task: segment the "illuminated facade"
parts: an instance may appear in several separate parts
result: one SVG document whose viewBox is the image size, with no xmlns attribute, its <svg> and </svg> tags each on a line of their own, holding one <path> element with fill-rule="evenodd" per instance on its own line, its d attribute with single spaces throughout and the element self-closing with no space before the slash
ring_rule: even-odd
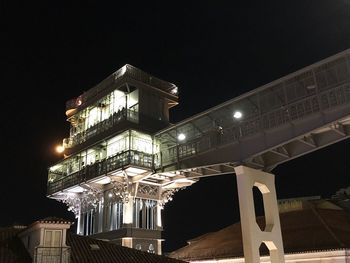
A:
<svg viewBox="0 0 350 263">
<path fill-rule="evenodd" d="M 161 254 L 161 210 L 176 190 L 190 185 L 202 177 L 236 173 L 239 196 L 241 218 L 248 218 L 242 226 L 245 259 L 247 263 L 259 262 L 258 249 L 263 242 L 273 255 L 273 263 L 283 263 L 283 247 L 279 226 L 274 175 L 269 173 L 278 165 L 350 137 L 350 49 L 348 49 L 193 116 L 173 125 L 169 125 L 169 109 L 178 103 L 177 88 L 174 84 L 163 81 L 129 65 L 123 67 L 96 86 L 68 103 L 66 113 L 71 124 L 70 136 L 63 141 L 65 159 L 49 168 L 48 185 L 48 196 L 66 203 L 78 218 L 78 233 L 110 240 L 131 247 Z M 251 187 L 257 187 L 263 196 L 263 202 L 267 204 L 264 211 L 268 215 L 269 227 L 263 231 L 255 231 L 254 209 Z"/>
<path fill-rule="evenodd" d="M 160 152 L 159 143 L 152 134 L 169 125 L 169 108 L 177 104 L 178 100 L 176 86 L 172 84 L 151 76 L 140 70 L 130 65 L 126 65 L 96 86 L 75 99 L 67 102 L 66 113 L 70 126 L 70 137 L 63 140 L 65 158 L 49 168 L 48 177 L 48 196 L 67 204 L 70 211 L 74 212 L 77 218 L 77 233 L 107 240 L 126 246 L 154 253 L 161 254 L 161 232 L 162 228 L 161 211 L 165 204 L 178 189 L 192 184 L 195 180 L 187 179 L 175 172 L 161 175 L 156 175 L 155 170 L 160 164 Z"/>
</svg>

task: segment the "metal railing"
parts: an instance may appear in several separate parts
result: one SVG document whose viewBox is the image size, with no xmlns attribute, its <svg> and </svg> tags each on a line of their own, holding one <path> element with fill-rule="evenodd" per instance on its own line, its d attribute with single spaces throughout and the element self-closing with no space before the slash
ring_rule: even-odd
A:
<svg viewBox="0 0 350 263">
<path fill-rule="evenodd" d="M 155 138 L 161 142 L 161 165 L 165 166 L 179 161 L 184 158 L 204 152 L 218 146 L 233 143 L 243 137 L 253 135 L 263 131 L 275 128 L 282 125 L 300 120 L 311 114 L 318 113 L 345 103 L 350 103 L 350 50 L 347 50 L 265 85 L 181 122 L 156 134 Z M 232 115 L 237 110 L 243 111 L 243 119 L 234 119 Z M 180 132 L 186 134 L 186 141 L 178 141 L 177 137 Z"/>
<path fill-rule="evenodd" d="M 293 124 L 313 114 L 318 114 L 333 108 L 350 102 L 350 50 L 347 50 L 282 78 L 224 103 L 163 130 L 155 134 L 155 139 L 160 142 L 161 152 L 153 157 L 158 161 L 152 165 L 156 168 L 171 165 L 184 159 L 210 150 L 214 148 L 234 143 L 243 138 L 288 124 Z M 135 70 L 128 64 L 124 69 L 115 73 L 115 80 L 127 75 L 133 78 L 154 86 L 158 80 L 139 70 Z M 234 110 L 241 110 L 245 116 L 240 119 L 233 118 Z M 85 139 L 98 133 L 100 129 L 94 128 L 85 135 Z M 186 140 L 182 141 L 177 140 L 179 132 L 186 134 Z M 169 89 L 173 85 L 167 83 Z"/>
<path fill-rule="evenodd" d="M 139 119 L 139 114 L 137 111 L 130 109 L 126 110 L 124 108 L 121 112 L 116 112 L 107 119 L 104 120 L 89 128 L 84 131 L 77 134 L 71 137 L 67 138 L 65 138 L 63 142 L 65 148 L 71 148 L 82 143 L 99 134 L 113 127 L 117 124 L 121 123 L 123 121 L 130 121 L 136 123 L 138 123 Z"/>
<path fill-rule="evenodd" d="M 128 165 L 133 165 L 150 169 L 154 168 L 153 167 L 153 155 L 133 150 L 129 150 L 117 154 L 106 159 L 104 159 L 91 165 L 84 166 L 83 168 L 78 171 L 68 175 L 66 175 L 62 178 L 56 181 L 52 182 L 48 182 L 47 193 L 51 194 L 73 186 L 78 185 L 83 182 L 108 173 L 115 170 L 119 169 Z M 49 178 L 51 173 L 49 172 Z"/>
<path fill-rule="evenodd" d="M 170 93 L 173 88 L 177 88 L 175 84 L 162 80 L 151 75 L 133 66 L 127 64 L 121 68 L 94 87 L 85 92 L 79 97 L 81 101 L 81 105 L 85 104 L 86 102 L 91 101 L 100 93 L 107 89 L 113 85 L 117 86 L 117 85 L 121 83 L 125 77 L 128 77 L 160 89 L 169 93 Z M 79 106 L 81 106 L 77 104 L 77 99 L 72 99 L 66 102 L 66 110 L 77 108 Z"/>
<path fill-rule="evenodd" d="M 35 248 L 34 257 L 34 262 L 37 263 L 70 263 L 70 259 L 71 251 L 70 247 L 37 247 Z"/>
</svg>

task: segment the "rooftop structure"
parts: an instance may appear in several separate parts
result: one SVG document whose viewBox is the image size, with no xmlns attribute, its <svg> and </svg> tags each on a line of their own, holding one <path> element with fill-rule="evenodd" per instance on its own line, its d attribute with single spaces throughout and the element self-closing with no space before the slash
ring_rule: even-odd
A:
<svg viewBox="0 0 350 263">
<path fill-rule="evenodd" d="M 132 263 L 136 262 L 155 263 L 181 263 L 183 261 L 136 250 L 120 246 L 107 241 L 99 240 L 84 236 L 80 236 L 70 232 L 69 229 L 71 223 L 63 219 L 55 218 L 48 218 L 35 222 L 27 227 L 14 227 L 0 228 L 0 262 L 27 263 L 84 263 L 88 262 L 93 263 L 111 263 L 115 262 Z"/>
</svg>

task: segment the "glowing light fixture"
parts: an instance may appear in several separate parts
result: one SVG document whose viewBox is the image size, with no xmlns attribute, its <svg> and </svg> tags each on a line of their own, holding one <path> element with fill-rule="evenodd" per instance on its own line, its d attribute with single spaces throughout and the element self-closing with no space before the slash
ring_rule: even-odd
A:
<svg viewBox="0 0 350 263">
<path fill-rule="evenodd" d="M 110 192 L 109 194 L 108 192 L 108 197 L 111 198 L 112 198 L 113 194 Z"/>
<path fill-rule="evenodd" d="M 64 146 L 60 145 L 56 146 L 56 152 L 61 153 L 63 153 L 65 149 Z"/>
<path fill-rule="evenodd" d="M 241 119 L 243 115 L 242 114 L 240 111 L 235 111 L 233 117 L 236 119 Z"/>
<path fill-rule="evenodd" d="M 76 106 L 80 106 L 82 103 L 82 98 L 80 95 L 76 100 Z"/>
<path fill-rule="evenodd" d="M 171 89 L 170 93 L 175 95 L 178 94 L 178 87 L 175 86 L 173 89 Z"/>
<path fill-rule="evenodd" d="M 177 138 L 178 138 L 179 141 L 182 141 L 186 139 L 186 135 L 184 133 L 180 133 Z"/>
</svg>

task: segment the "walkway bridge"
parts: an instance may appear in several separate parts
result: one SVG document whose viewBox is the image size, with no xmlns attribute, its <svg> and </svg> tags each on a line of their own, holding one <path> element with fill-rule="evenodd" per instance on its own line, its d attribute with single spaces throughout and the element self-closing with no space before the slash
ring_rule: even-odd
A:
<svg viewBox="0 0 350 263">
<path fill-rule="evenodd" d="M 156 171 L 160 175 L 165 175 L 171 171 L 177 171 L 189 178 L 196 178 L 234 172 L 234 167 L 242 165 L 261 170 L 270 171 L 280 164 L 350 137 L 350 49 L 328 58 L 219 105 L 185 120 L 159 132 L 154 137 L 160 142 L 161 150 Z"/>
</svg>

